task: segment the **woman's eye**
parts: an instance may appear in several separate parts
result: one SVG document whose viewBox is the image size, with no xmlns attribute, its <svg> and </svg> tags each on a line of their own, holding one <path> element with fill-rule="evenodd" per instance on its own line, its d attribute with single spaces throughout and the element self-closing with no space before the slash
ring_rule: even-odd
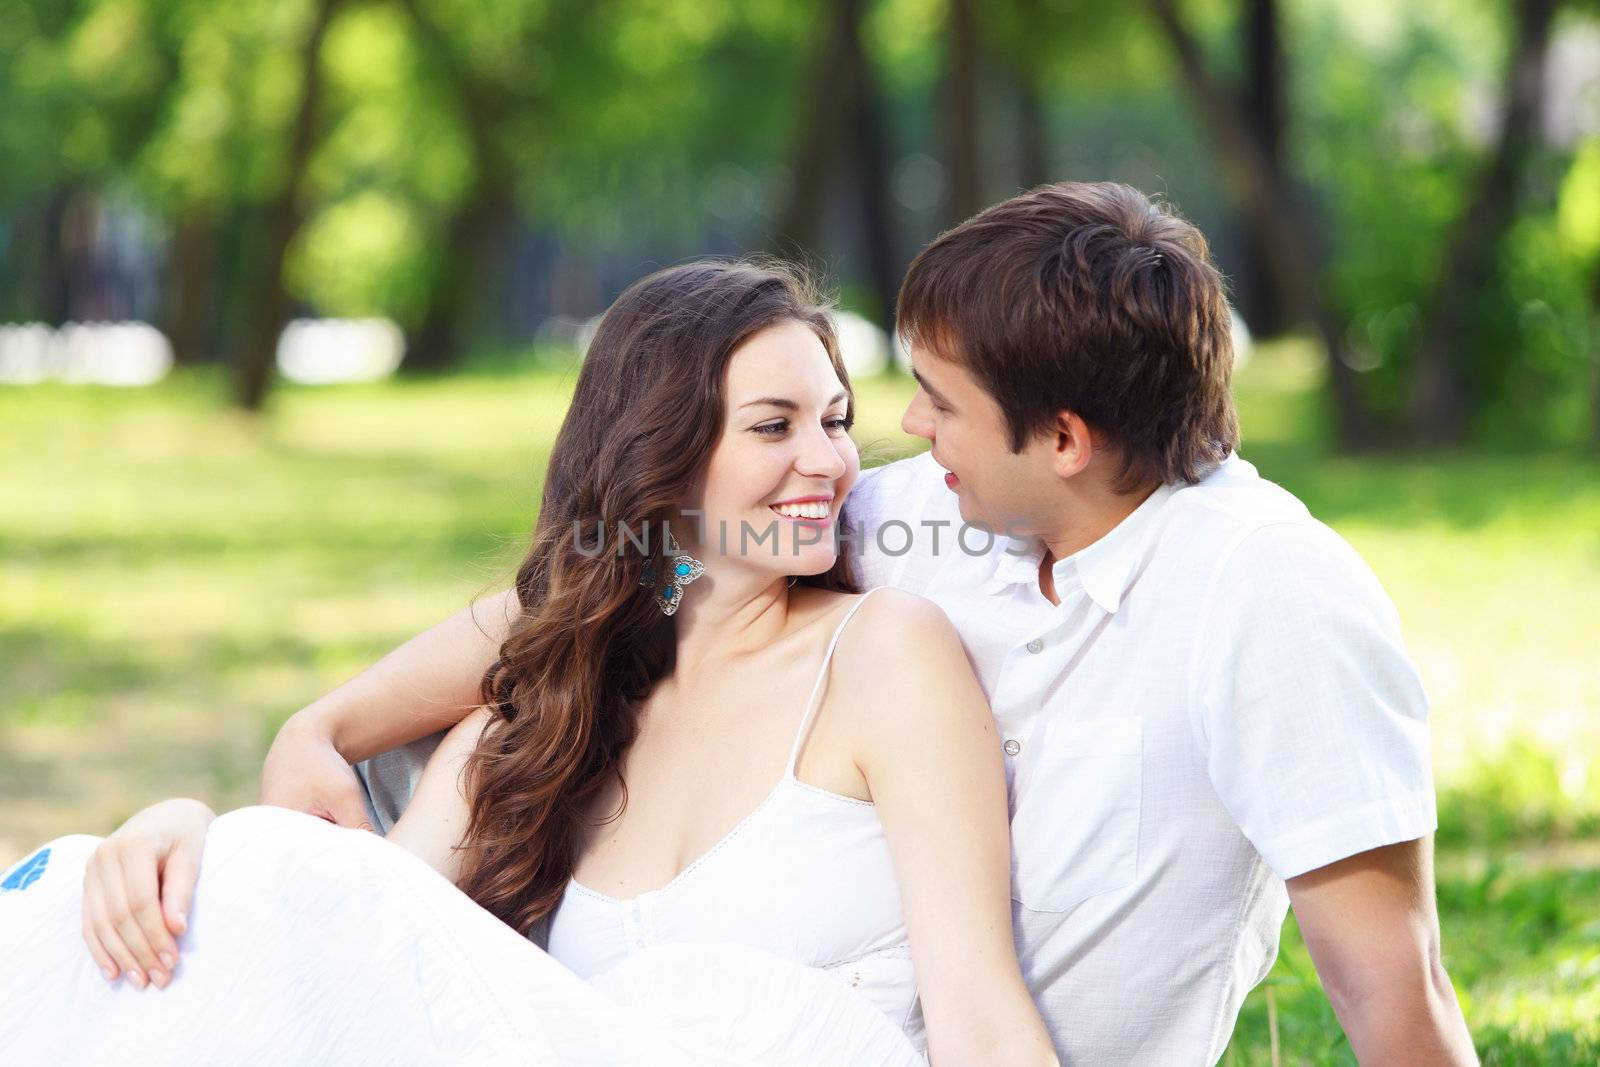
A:
<svg viewBox="0 0 1600 1067">
<path fill-rule="evenodd" d="M 776 437 L 781 435 L 789 429 L 789 420 L 780 420 L 775 422 L 761 425 L 753 428 L 753 432 L 763 436 Z M 853 425 L 854 419 L 848 416 L 831 418 L 824 421 L 824 426 L 831 431 L 848 431 Z"/>
</svg>

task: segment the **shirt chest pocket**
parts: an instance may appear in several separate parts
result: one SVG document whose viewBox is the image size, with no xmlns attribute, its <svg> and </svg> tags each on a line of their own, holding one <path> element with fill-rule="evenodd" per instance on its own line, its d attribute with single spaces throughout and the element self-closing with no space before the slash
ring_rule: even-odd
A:
<svg viewBox="0 0 1600 1067">
<path fill-rule="evenodd" d="M 1012 820 L 1012 898 L 1033 911 L 1062 912 L 1091 896 L 1128 885 L 1137 874 L 1142 782 L 1142 719 L 1134 716 L 1072 721 L 1055 716 L 1036 730 L 1015 779 L 1016 803 Z"/>
</svg>

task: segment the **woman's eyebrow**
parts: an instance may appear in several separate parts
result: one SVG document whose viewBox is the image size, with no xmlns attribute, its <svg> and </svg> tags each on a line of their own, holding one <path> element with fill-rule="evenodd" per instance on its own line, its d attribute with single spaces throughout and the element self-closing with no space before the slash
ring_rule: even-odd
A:
<svg viewBox="0 0 1600 1067">
<path fill-rule="evenodd" d="M 740 404 L 740 409 L 751 406 L 766 405 L 789 411 L 799 411 L 799 404 L 790 399 L 777 397 L 763 397 Z M 826 403 L 825 408 L 846 399 L 850 396 L 847 391 L 840 391 Z"/>
</svg>

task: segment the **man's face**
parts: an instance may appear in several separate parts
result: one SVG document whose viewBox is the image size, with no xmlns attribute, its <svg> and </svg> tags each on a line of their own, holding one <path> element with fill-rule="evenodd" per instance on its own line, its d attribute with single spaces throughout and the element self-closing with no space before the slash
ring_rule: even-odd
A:
<svg viewBox="0 0 1600 1067">
<path fill-rule="evenodd" d="M 947 471 L 946 484 L 958 497 L 963 522 L 985 525 L 999 533 L 1017 535 L 1037 533 L 1048 514 L 1051 492 L 1060 482 L 1051 465 L 1049 441 L 1042 437 L 1031 439 L 1020 453 L 1011 452 L 1009 431 L 999 405 L 962 365 L 945 359 L 922 345 L 913 345 L 909 354 L 918 388 L 901 421 L 904 432 L 929 440 L 934 460 Z"/>
</svg>

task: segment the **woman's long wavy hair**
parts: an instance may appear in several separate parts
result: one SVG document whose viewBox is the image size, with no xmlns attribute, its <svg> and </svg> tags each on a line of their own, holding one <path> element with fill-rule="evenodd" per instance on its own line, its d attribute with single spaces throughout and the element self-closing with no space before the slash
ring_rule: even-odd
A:
<svg viewBox="0 0 1600 1067">
<path fill-rule="evenodd" d="M 553 449 L 532 544 L 515 577 L 520 613 L 482 682 L 481 701 L 498 713 L 464 766 L 470 817 L 463 841 L 463 891 L 523 934 L 558 905 L 581 849 L 586 815 L 611 775 L 619 777 L 623 754 L 636 735 L 636 708 L 675 664 L 674 626 L 640 582 L 648 557 L 634 544 L 618 537 L 619 529 L 650 533 L 649 552 L 660 553 L 662 524 L 689 500 L 725 424 L 724 383 L 731 355 L 745 340 L 766 327 L 792 320 L 808 325 L 825 345 L 839 379 L 849 388 L 829 311 L 806 277 L 785 263 L 700 261 L 664 270 L 631 285 L 606 312 L 585 356 L 573 399 Z M 829 571 L 799 580 L 823 588 L 857 591 L 845 552 Z M 594 552 L 597 537 L 604 535 L 604 551 Z"/>
</svg>

